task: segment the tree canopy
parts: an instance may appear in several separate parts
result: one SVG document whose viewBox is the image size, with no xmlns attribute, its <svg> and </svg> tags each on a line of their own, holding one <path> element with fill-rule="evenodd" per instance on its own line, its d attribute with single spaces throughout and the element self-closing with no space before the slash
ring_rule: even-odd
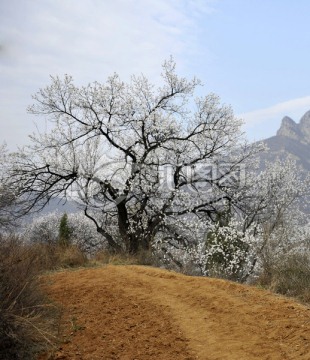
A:
<svg viewBox="0 0 310 360">
<path fill-rule="evenodd" d="M 27 211 L 43 206 L 53 197 L 70 197 L 78 201 L 86 216 L 92 220 L 111 248 L 118 251 L 123 250 L 134 253 L 141 249 L 148 249 L 159 238 L 168 242 L 187 243 L 194 233 L 203 233 L 201 223 L 216 222 L 219 214 L 229 207 L 233 211 L 243 211 L 245 170 L 253 155 L 258 151 L 257 147 L 245 142 L 240 127 L 242 122 L 235 117 L 230 106 L 222 105 L 217 95 L 211 94 L 204 97 L 195 97 L 195 88 L 201 84 L 197 79 L 188 80 L 177 75 L 174 62 L 171 58 L 163 64 L 162 85 L 156 88 L 143 76 L 133 76 L 129 83 L 123 83 L 117 74 L 111 75 L 104 84 L 95 82 L 85 87 L 77 87 L 70 76 L 51 78 L 51 84 L 34 95 L 35 103 L 28 109 L 31 113 L 48 119 L 50 131 L 31 135 L 32 144 L 16 156 L 12 178 L 21 186 L 23 199 L 27 199 Z"/>
</svg>

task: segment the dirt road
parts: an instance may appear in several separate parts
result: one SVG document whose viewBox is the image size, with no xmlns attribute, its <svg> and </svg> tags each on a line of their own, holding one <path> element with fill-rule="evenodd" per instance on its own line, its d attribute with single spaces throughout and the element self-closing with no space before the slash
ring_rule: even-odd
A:
<svg viewBox="0 0 310 360">
<path fill-rule="evenodd" d="M 63 307 L 61 330 L 63 342 L 55 355 L 55 359 L 98 360 L 151 360 L 192 360 L 196 359 L 209 360 L 282 360 L 289 359 L 310 360 L 310 309 L 286 299 L 273 295 L 267 291 L 215 279 L 191 277 L 154 268 L 135 266 L 105 266 L 107 267 L 58 272 L 46 277 L 46 290 L 53 299 Z"/>
</svg>

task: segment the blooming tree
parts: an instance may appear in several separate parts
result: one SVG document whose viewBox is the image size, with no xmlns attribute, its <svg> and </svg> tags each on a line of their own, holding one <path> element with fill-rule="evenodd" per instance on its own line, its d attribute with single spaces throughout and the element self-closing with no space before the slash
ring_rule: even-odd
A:
<svg viewBox="0 0 310 360">
<path fill-rule="evenodd" d="M 70 197 L 78 201 L 85 215 L 94 222 L 97 230 L 107 241 L 111 249 L 136 253 L 140 248 L 147 249 L 160 238 L 168 242 L 187 243 L 195 231 L 200 237 L 204 232 L 202 224 L 207 220 L 213 222 L 228 201 L 234 209 L 242 200 L 235 195 L 242 184 L 242 170 L 248 160 L 258 150 L 245 142 L 240 131 L 241 121 L 235 118 L 230 107 L 220 104 L 218 97 L 213 94 L 200 98 L 194 98 L 194 90 L 200 83 L 197 79 L 189 80 L 176 75 L 174 60 L 164 62 L 162 75 L 163 85 L 157 89 L 143 76 L 133 76 L 128 84 L 121 81 L 118 75 L 114 74 L 103 84 L 96 82 L 84 87 L 77 87 L 70 76 L 52 78 L 51 84 L 34 95 L 35 104 L 28 109 L 31 113 L 46 117 L 50 123 L 49 131 L 31 135 L 32 144 L 24 149 L 16 159 L 10 177 L 23 188 L 22 197 L 27 200 L 26 212 L 44 206 L 53 197 Z"/>
<path fill-rule="evenodd" d="M 162 250 L 166 263 L 176 265 L 180 268 L 191 267 L 191 271 L 197 272 L 203 275 L 217 276 L 245 282 L 253 273 L 266 272 L 285 256 L 292 254 L 309 254 L 310 247 L 309 238 L 309 221 L 307 215 L 300 210 L 305 205 L 309 205 L 309 190 L 310 180 L 291 158 L 284 161 L 276 160 L 272 163 L 266 163 L 264 170 L 260 171 L 256 168 L 248 168 L 244 176 L 243 185 L 236 189 L 228 188 L 229 200 L 217 214 L 217 221 L 211 221 L 207 217 L 200 224 L 200 230 L 197 235 L 197 225 L 190 224 L 186 236 L 196 240 L 185 245 L 176 247 L 173 243 L 159 241 L 156 245 L 157 251 Z"/>
<path fill-rule="evenodd" d="M 97 232 L 95 227 L 93 226 L 93 222 L 89 219 L 81 212 L 71 213 L 67 214 L 67 225 L 70 230 L 70 243 L 79 247 L 83 251 L 87 253 L 92 254 L 106 246 L 105 242 L 101 235 Z M 44 214 L 40 216 L 36 216 L 30 223 L 23 226 L 22 238 L 29 243 L 43 243 L 51 245 L 57 245 L 59 242 L 59 230 L 63 214 L 57 212 L 53 212 L 48 214 Z"/>
<path fill-rule="evenodd" d="M 13 185 L 8 176 L 8 167 L 9 169 L 11 155 L 7 152 L 7 146 L 4 144 L 0 146 L 0 230 L 6 230 L 16 223 L 16 220 L 19 216 L 18 206 L 21 206 L 21 201 L 18 201 L 19 188 L 18 184 Z"/>
<path fill-rule="evenodd" d="M 26 242 L 33 243 L 42 243 L 52 245 L 56 245 L 58 241 L 59 226 L 61 217 L 59 213 L 55 212 L 51 212 L 51 213 L 39 216 L 35 216 L 32 221 L 22 227 L 23 231 L 23 238 Z"/>
<path fill-rule="evenodd" d="M 251 205 L 247 204 L 247 221 L 253 222 L 253 219 L 261 224 L 262 236 L 262 244 L 260 249 L 258 258 L 260 265 L 266 270 L 280 258 L 286 254 L 298 252 L 309 252 L 309 247 L 306 243 L 308 231 L 309 221 L 307 213 L 309 211 L 310 179 L 309 174 L 305 174 L 293 159 L 289 158 L 283 161 L 277 160 L 272 163 L 268 163 L 265 170 L 259 174 L 256 180 L 256 185 L 252 186 L 251 192 L 253 199 L 253 194 L 256 193 L 255 200 Z"/>
</svg>

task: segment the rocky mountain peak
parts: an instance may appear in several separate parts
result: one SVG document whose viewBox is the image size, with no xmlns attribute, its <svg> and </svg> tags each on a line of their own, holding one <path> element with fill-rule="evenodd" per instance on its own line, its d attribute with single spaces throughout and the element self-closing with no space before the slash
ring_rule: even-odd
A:
<svg viewBox="0 0 310 360">
<path fill-rule="evenodd" d="M 301 119 L 299 124 L 298 124 L 288 116 L 285 116 L 282 120 L 281 126 L 277 132 L 277 136 L 283 136 L 287 137 L 291 139 L 297 140 L 303 143 L 310 144 L 310 110 L 305 113 Z"/>
<path fill-rule="evenodd" d="M 306 123 L 310 123 L 310 110 L 306 112 L 302 117 L 300 121 L 300 124 Z"/>
<path fill-rule="evenodd" d="M 267 152 L 263 152 L 260 156 L 262 164 L 265 160 L 273 161 L 277 158 L 284 160 L 288 157 L 296 160 L 297 164 L 301 167 L 302 171 L 310 172 L 310 112 L 309 110 L 301 119 L 299 123 L 297 123 L 289 117 L 285 116 L 282 120 L 281 126 L 278 131 L 276 136 L 273 136 L 263 141 L 269 150 Z M 306 212 L 310 215 L 310 207 Z"/>
<path fill-rule="evenodd" d="M 294 120 L 287 116 L 285 116 L 282 120 L 281 126 L 277 133 L 278 136 L 284 136 L 298 140 L 301 138 L 301 135 L 298 124 L 296 124 Z"/>
<path fill-rule="evenodd" d="M 300 121 L 299 128 L 300 126 L 300 131 L 301 131 L 304 137 L 305 138 L 307 143 L 310 143 L 310 110 L 303 115 L 303 116 Z"/>
</svg>

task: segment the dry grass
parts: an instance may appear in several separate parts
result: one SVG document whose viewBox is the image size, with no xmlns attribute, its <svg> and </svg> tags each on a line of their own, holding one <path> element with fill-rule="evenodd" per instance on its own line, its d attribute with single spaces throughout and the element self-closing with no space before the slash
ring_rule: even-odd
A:
<svg viewBox="0 0 310 360">
<path fill-rule="evenodd" d="M 38 258 L 37 251 L 22 244 L 18 238 L 12 236 L 0 239 L 0 359 L 6 360 L 15 359 L 32 359 L 35 353 L 53 345 L 56 341 L 58 321 L 58 315 L 57 308 L 50 303 L 40 291 L 40 287 L 38 281 L 38 271 L 45 259 Z"/>
<path fill-rule="evenodd" d="M 275 262 L 268 265 L 268 269 L 264 269 L 264 270 L 257 280 L 257 284 L 269 289 L 274 292 L 287 296 L 296 298 L 304 303 L 310 304 L 310 259 L 309 254 L 294 254 L 283 256 Z"/>
<path fill-rule="evenodd" d="M 103 250 L 96 253 L 92 261 L 95 264 L 102 265 L 100 264 L 123 265 L 149 265 L 156 266 L 157 262 L 156 257 L 149 251 L 141 250 L 138 254 L 134 255 L 129 254 L 125 253 L 112 253 L 106 250 Z"/>
<path fill-rule="evenodd" d="M 80 249 L 76 246 L 62 247 L 60 247 L 59 246 L 55 248 L 55 252 L 57 260 L 56 261 L 56 268 L 81 267 L 86 266 L 88 263 L 88 259 L 85 253 Z"/>
<path fill-rule="evenodd" d="M 288 257 L 284 259 L 273 269 L 273 274 L 271 284 L 271 290 L 284 295 L 293 297 L 297 298 L 303 302 L 310 303 L 310 258 L 305 254 L 296 254 Z"/>
</svg>

